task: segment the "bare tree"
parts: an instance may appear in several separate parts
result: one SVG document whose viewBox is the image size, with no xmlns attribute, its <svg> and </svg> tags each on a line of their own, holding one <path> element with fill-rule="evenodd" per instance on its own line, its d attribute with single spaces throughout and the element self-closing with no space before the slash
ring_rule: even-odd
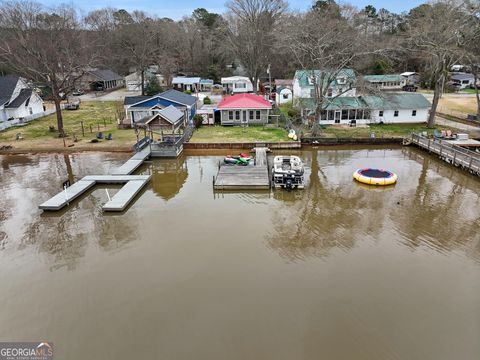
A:
<svg viewBox="0 0 480 360">
<path fill-rule="evenodd" d="M 70 6 L 60 6 L 47 11 L 38 3 L 27 1 L 8 1 L 2 3 L 0 7 L 0 27 L 2 35 L 0 39 L 0 61 L 6 64 L 16 73 L 36 82 L 47 84 L 51 87 L 53 101 L 55 102 L 58 132 L 63 136 L 63 121 L 61 107 L 62 95 L 67 95 L 72 91 L 76 80 L 83 76 L 85 71 L 96 63 L 96 53 L 86 31 L 79 20 L 76 11 Z"/>
<path fill-rule="evenodd" d="M 230 11 L 227 17 L 228 27 L 228 40 L 238 59 L 245 68 L 248 76 L 252 82 L 254 91 L 257 91 L 257 83 L 261 73 L 266 71 L 275 41 L 274 31 L 278 21 L 287 9 L 287 4 L 282 0 L 231 0 L 227 3 L 227 7 Z"/>
<path fill-rule="evenodd" d="M 432 80 L 434 88 L 434 96 L 428 120 L 427 127 L 434 127 L 437 107 L 444 90 L 449 71 L 454 64 L 460 63 L 465 58 L 467 50 L 477 36 L 472 33 L 471 23 L 465 19 L 471 14 L 471 9 L 465 1 L 443 0 L 430 4 L 423 4 L 418 8 L 411 11 L 407 24 L 407 35 L 405 47 L 408 51 L 414 52 L 424 60 L 432 75 Z"/>
</svg>

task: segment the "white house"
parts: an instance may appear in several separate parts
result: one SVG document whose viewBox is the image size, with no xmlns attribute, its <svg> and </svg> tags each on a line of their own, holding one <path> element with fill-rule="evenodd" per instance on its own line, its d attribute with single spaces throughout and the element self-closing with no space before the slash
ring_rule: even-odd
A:
<svg viewBox="0 0 480 360">
<path fill-rule="evenodd" d="M 193 77 L 177 76 L 179 77 L 174 77 L 172 80 L 172 85 L 175 90 L 182 91 L 187 91 L 196 92 L 200 91 L 200 84 L 201 78 L 199 77 Z"/>
<path fill-rule="evenodd" d="M 242 76 L 234 76 L 230 77 L 225 77 L 221 78 L 221 82 L 223 89 L 226 94 L 231 94 L 244 93 L 253 92 L 253 86 L 249 78 Z"/>
<path fill-rule="evenodd" d="M 450 78 L 451 82 L 455 85 L 457 85 L 459 89 L 464 89 L 468 88 L 473 87 L 475 83 L 475 79 L 473 74 L 465 73 L 453 73 Z"/>
<path fill-rule="evenodd" d="M 137 72 L 133 72 L 124 78 L 127 91 L 141 91 L 141 74 Z M 149 79 L 153 76 L 155 76 L 159 82 L 160 86 L 165 87 L 168 85 L 166 80 L 165 80 L 163 75 L 159 74 L 155 74 L 147 70 L 144 75 L 144 85 L 147 86 Z"/>
<path fill-rule="evenodd" d="M 277 105 L 288 103 L 293 101 L 293 91 L 290 89 L 286 87 L 277 87 L 276 89 L 276 93 L 275 100 Z"/>
<path fill-rule="evenodd" d="M 339 96 L 346 97 L 351 97 L 356 96 L 356 75 L 352 69 L 342 69 L 335 74 L 333 74 L 320 70 L 297 70 L 293 80 L 293 96 L 294 100 L 314 98 L 315 96 L 315 84 L 318 88 L 320 85 L 325 89 L 326 87 L 326 97 L 335 97 Z"/>
<path fill-rule="evenodd" d="M 43 101 L 38 94 L 29 87 L 25 80 L 15 75 L 0 76 L 0 121 L 3 121 L 15 119 L 19 119 L 45 112 Z"/>
<path fill-rule="evenodd" d="M 373 86 L 381 90 L 391 90 L 389 91 L 397 90 L 401 90 L 407 83 L 407 79 L 403 76 L 399 74 L 393 74 L 389 75 L 385 74 L 386 75 L 366 75 L 363 77 L 365 81 L 369 83 Z"/>
<path fill-rule="evenodd" d="M 387 93 L 381 96 L 336 97 L 322 107 L 319 123 L 323 125 L 346 124 L 351 125 L 351 124 L 400 123 L 423 123 L 427 121 L 431 104 L 422 94 L 410 93 Z M 314 99 L 302 99 L 301 104 L 302 110 L 305 116 L 314 116 L 315 106 Z"/>
<path fill-rule="evenodd" d="M 409 85 L 414 85 L 418 82 L 420 78 L 420 74 L 416 72 L 404 72 L 400 74 L 400 75 L 406 79 L 406 84 Z"/>
</svg>

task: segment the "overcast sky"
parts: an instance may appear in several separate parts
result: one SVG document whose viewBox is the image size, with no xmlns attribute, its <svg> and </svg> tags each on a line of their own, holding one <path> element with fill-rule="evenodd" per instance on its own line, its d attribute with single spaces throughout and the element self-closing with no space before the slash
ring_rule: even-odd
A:
<svg viewBox="0 0 480 360">
<path fill-rule="evenodd" d="M 75 3 L 75 7 L 79 7 L 85 11 L 105 7 L 112 7 L 129 11 L 137 9 L 154 14 L 160 17 L 168 17 L 177 20 L 186 15 L 190 15 L 194 9 L 201 7 L 205 8 L 211 12 L 221 13 L 225 10 L 224 5 L 226 0 L 138 0 L 134 1 L 128 0 L 82 0 Z M 354 5 L 360 8 L 370 4 L 379 9 L 383 7 L 393 12 L 400 12 L 407 11 L 416 6 L 426 1 L 422 0 L 391 0 L 387 1 L 371 0 L 353 0 L 349 1 L 343 1 Z M 313 4 L 311 0 L 289 0 L 290 8 L 296 10 L 304 10 Z M 69 1 L 43 0 L 36 0 L 46 5 L 57 5 L 61 3 L 73 3 Z"/>
</svg>

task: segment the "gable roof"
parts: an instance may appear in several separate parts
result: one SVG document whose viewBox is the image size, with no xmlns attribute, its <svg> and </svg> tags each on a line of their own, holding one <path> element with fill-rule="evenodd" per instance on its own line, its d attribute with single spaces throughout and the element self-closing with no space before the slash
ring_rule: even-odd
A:
<svg viewBox="0 0 480 360">
<path fill-rule="evenodd" d="M 392 93 L 390 94 L 385 94 L 381 96 L 361 96 L 362 100 L 365 101 L 370 108 L 374 109 L 383 110 L 381 109 L 389 110 L 412 109 L 427 109 L 431 107 L 431 103 L 426 99 L 424 95 L 420 94 L 396 94 Z"/>
<path fill-rule="evenodd" d="M 474 76 L 473 74 L 465 73 L 454 73 L 451 75 L 451 79 L 454 80 L 460 80 L 458 81 L 465 80 L 474 80 Z"/>
<path fill-rule="evenodd" d="M 4 76 L 0 76 L 0 106 L 3 105 L 9 101 L 10 101 L 12 95 L 15 89 L 19 79 L 19 77 L 15 75 L 8 75 Z"/>
<path fill-rule="evenodd" d="M 124 78 L 110 69 L 105 69 L 101 70 L 92 70 L 87 72 L 100 80 L 104 81 L 121 80 Z"/>
<path fill-rule="evenodd" d="M 405 80 L 405 79 L 402 75 L 394 74 L 385 74 L 381 75 L 365 75 L 363 79 L 369 82 L 401 82 Z"/>
<path fill-rule="evenodd" d="M 171 89 L 157 95 L 158 97 L 178 103 L 178 104 L 192 106 L 196 103 L 197 99 L 196 97 L 189 95 L 173 89 Z"/>
<path fill-rule="evenodd" d="M 22 89 L 21 90 L 18 96 L 9 103 L 5 108 L 17 108 L 27 101 L 32 95 L 32 89 Z"/>
<path fill-rule="evenodd" d="M 274 83 L 278 88 L 278 86 L 287 87 L 291 87 L 293 84 L 293 79 L 275 79 Z"/>
<path fill-rule="evenodd" d="M 179 109 L 172 105 L 169 106 L 163 109 L 158 112 L 163 118 L 172 124 L 176 124 L 179 120 L 181 120 L 183 116 L 183 112 L 179 110 Z"/>
<path fill-rule="evenodd" d="M 300 87 L 305 87 L 312 86 L 309 82 L 310 77 L 314 76 L 318 79 L 322 77 L 333 77 L 333 74 L 327 71 L 319 70 L 296 70 L 294 78 L 298 80 Z M 352 86 L 356 86 L 356 76 L 354 70 L 345 68 L 338 71 L 335 77 L 330 84 L 324 84 L 324 86 L 329 85 L 329 87 L 337 87 L 343 85 L 338 83 L 338 79 L 342 77 L 346 78 L 346 83 Z"/>
<path fill-rule="evenodd" d="M 151 98 L 151 96 L 126 96 L 124 99 L 124 105 L 132 105 Z"/>
<path fill-rule="evenodd" d="M 271 109 L 272 107 L 269 101 L 265 100 L 263 97 L 253 94 L 245 93 L 224 97 L 218 105 L 217 108 L 220 109 Z"/>
</svg>

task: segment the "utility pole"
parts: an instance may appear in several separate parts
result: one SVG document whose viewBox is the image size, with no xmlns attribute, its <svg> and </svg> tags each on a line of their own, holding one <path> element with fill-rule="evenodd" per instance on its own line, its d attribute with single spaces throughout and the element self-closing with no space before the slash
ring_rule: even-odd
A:
<svg viewBox="0 0 480 360">
<path fill-rule="evenodd" d="M 269 76 L 269 99 L 272 100 L 271 93 L 272 95 L 272 89 L 271 76 L 270 65 L 269 63 L 267 70 L 267 72 Z"/>
</svg>

